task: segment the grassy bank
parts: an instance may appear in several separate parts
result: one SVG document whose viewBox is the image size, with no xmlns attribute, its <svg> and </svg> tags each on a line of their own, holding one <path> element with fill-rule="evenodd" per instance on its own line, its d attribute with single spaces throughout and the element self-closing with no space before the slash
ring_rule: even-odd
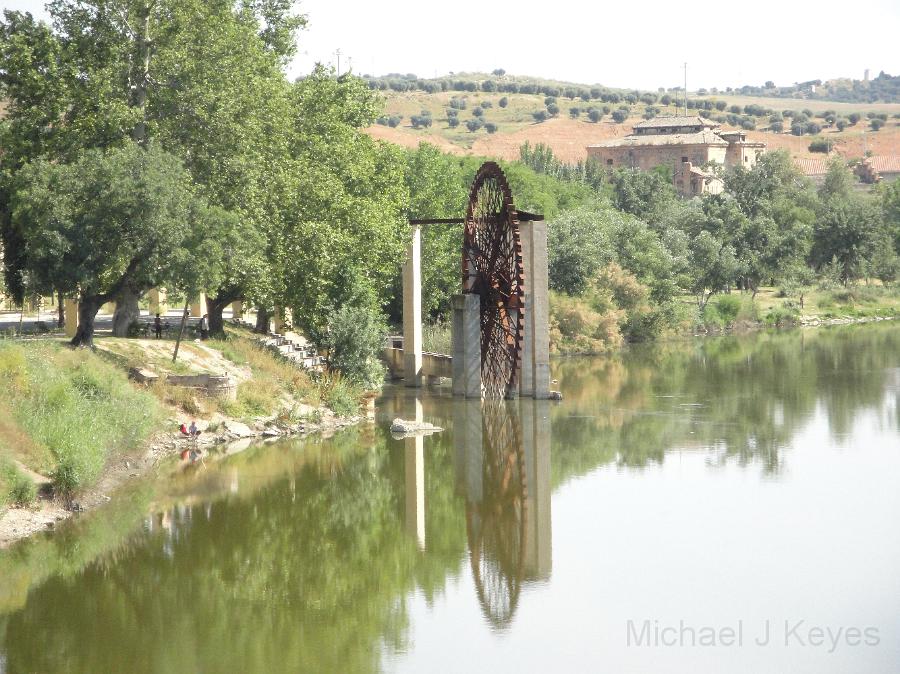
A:
<svg viewBox="0 0 900 674">
<path fill-rule="evenodd" d="M 51 478 L 55 488 L 62 492 L 74 492 L 91 486 L 98 478 L 110 458 L 138 447 L 149 435 L 160 420 L 161 410 L 157 400 L 150 394 L 138 390 L 129 383 L 124 372 L 94 353 L 84 350 L 73 351 L 60 343 L 49 341 L 0 343 L 0 504 L 27 501 L 22 473 L 15 466 L 13 459 L 34 471 Z"/>
<path fill-rule="evenodd" d="M 178 362 L 172 364 L 173 340 L 103 338 L 97 341 L 98 348 L 123 369 L 135 367 L 146 368 L 159 374 L 227 373 L 237 381 L 237 399 L 232 401 L 200 396 L 190 389 L 168 386 L 161 380 L 149 390 L 164 404 L 176 408 L 191 416 L 210 418 L 217 414 L 248 421 L 258 417 L 290 417 L 296 421 L 315 414 L 323 404 L 340 416 L 351 416 L 357 412 L 363 390 L 335 374 L 314 376 L 264 346 L 258 336 L 243 328 L 228 325 L 226 339 L 213 339 L 202 342 L 185 341 L 180 346 Z"/>
</svg>

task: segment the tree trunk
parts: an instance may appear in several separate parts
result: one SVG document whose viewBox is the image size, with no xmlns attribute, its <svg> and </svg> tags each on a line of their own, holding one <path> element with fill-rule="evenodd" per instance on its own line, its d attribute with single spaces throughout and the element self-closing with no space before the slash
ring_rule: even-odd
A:
<svg viewBox="0 0 900 674">
<path fill-rule="evenodd" d="M 262 308 L 258 308 L 257 311 L 256 324 L 254 332 L 261 334 L 269 334 L 269 325 L 271 318 L 271 313 L 266 309 Z"/>
<path fill-rule="evenodd" d="M 79 306 L 79 324 L 74 337 L 70 343 L 73 347 L 85 346 L 93 349 L 94 323 L 96 315 L 100 307 L 103 303 L 102 298 L 96 295 L 85 296 L 81 296 Z"/>
<path fill-rule="evenodd" d="M 219 293 L 215 298 L 207 298 L 207 307 L 209 327 L 210 334 L 214 336 L 225 336 L 223 314 L 224 308 L 238 299 L 241 294 L 239 291 L 228 291 L 230 292 Z"/>
<path fill-rule="evenodd" d="M 126 285 L 116 297 L 116 306 L 113 318 L 112 334 L 116 337 L 128 337 L 128 327 L 140 317 L 139 301 L 141 293 Z"/>
<path fill-rule="evenodd" d="M 227 304 L 209 300 L 207 302 L 208 317 L 209 331 L 211 336 L 224 336 L 224 328 L 223 311 Z"/>
<path fill-rule="evenodd" d="M 57 312 L 58 316 L 57 321 L 59 329 L 65 329 L 65 314 L 64 299 L 63 294 L 60 290 L 57 294 L 57 299 L 58 305 Z"/>
</svg>

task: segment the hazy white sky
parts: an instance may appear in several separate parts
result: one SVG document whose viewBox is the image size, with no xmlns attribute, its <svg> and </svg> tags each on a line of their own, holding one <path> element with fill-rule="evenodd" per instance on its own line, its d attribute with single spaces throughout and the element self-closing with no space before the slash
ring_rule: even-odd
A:
<svg viewBox="0 0 900 674">
<path fill-rule="evenodd" d="M 453 0 L 445 3 L 432 0 L 345 0 L 306 0 L 297 4 L 310 23 L 299 39 L 299 55 L 291 70 L 292 74 L 306 73 L 316 61 L 335 63 L 335 50 L 341 49 L 341 71 L 351 62 L 356 73 L 414 72 L 421 77 L 503 68 L 513 74 L 532 75 L 592 84 L 650 89 L 680 85 L 683 78 L 682 63 L 688 61 L 689 89 L 761 84 L 768 79 L 780 84 L 845 76 L 861 79 L 867 67 L 873 77 L 881 70 L 900 75 L 900 3 L 896 0 L 869 0 L 857 4 L 832 0 L 765 3 L 714 2 L 690 3 L 662 0 L 573 2 L 569 0 Z M 28 10 L 43 15 L 44 0 L 0 0 L 0 7 Z M 705 8 L 693 12 L 691 5 Z"/>
</svg>

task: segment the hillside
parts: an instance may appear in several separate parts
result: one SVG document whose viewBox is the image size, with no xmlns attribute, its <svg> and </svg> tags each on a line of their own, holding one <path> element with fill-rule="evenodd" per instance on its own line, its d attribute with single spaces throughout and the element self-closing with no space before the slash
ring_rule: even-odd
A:
<svg viewBox="0 0 900 674">
<path fill-rule="evenodd" d="M 674 114 L 677 108 L 672 104 L 625 103 L 621 97 L 617 102 L 557 96 L 558 115 L 538 124 L 532 114 L 547 109 L 544 94 L 532 94 L 476 91 L 471 92 L 441 91 L 430 93 L 418 90 L 401 92 L 385 90 L 385 117 L 366 131 L 372 136 L 412 148 L 424 141 L 453 154 L 473 154 L 508 159 L 517 159 L 519 147 L 525 142 L 548 144 L 561 159 L 572 162 L 585 159 L 587 145 L 629 133 L 632 125 L 641 120 L 649 106 L 661 114 Z M 823 128 L 819 134 L 797 136 L 769 131 L 769 116 L 730 115 L 732 122 L 751 122 L 757 129 L 748 131 L 749 138 L 766 142 L 770 149 L 786 149 L 796 158 L 823 157 L 808 151 L 811 140 L 822 138 L 833 141 L 835 151 L 848 159 L 862 157 L 866 148 L 875 154 L 900 155 L 900 104 L 858 104 L 803 100 L 785 100 L 735 95 L 715 95 L 703 99 L 723 103 L 725 110 L 713 110 L 711 117 L 725 118 L 732 107 L 752 106 L 777 112 L 806 110 Z M 828 112 L 842 118 L 856 112 L 863 118 L 841 131 L 815 116 Z M 481 120 L 496 125 L 496 130 L 489 134 L 485 126 L 473 132 L 466 129 L 466 122 L 474 118 L 473 109 L 482 108 Z M 869 112 L 887 116 L 883 127 L 876 133 L 869 128 L 866 117 Z M 629 107 L 628 117 L 621 123 L 615 123 L 609 115 L 622 106 Z M 451 104 L 465 107 L 456 111 L 459 124 L 453 128 L 447 119 Z M 587 119 L 588 109 L 593 108 L 606 111 L 597 123 Z M 414 129 L 413 122 L 428 116 L 430 125 Z M 578 107 L 578 118 L 573 118 L 569 110 Z M 697 113 L 696 103 L 691 101 L 691 114 Z M 738 128 L 725 120 L 723 128 Z M 504 97 L 509 102 L 505 108 L 499 104 Z M 785 118 L 786 127 L 791 119 Z"/>
</svg>

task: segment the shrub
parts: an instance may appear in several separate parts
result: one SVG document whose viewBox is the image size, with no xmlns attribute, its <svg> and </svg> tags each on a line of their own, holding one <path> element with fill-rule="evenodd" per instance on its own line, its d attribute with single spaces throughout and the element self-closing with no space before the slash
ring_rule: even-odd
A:
<svg viewBox="0 0 900 674">
<path fill-rule="evenodd" d="M 588 117 L 590 121 L 596 123 L 601 120 L 603 116 L 601 110 L 593 109 L 588 112 Z"/>
<path fill-rule="evenodd" d="M 612 112 L 612 116 L 613 120 L 617 123 L 622 123 L 626 121 L 630 113 L 627 110 L 619 109 Z"/>
<path fill-rule="evenodd" d="M 839 131 L 843 131 L 849 124 L 849 120 L 845 118 L 836 118 L 835 125 Z"/>
<path fill-rule="evenodd" d="M 402 116 L 397 115 L 393 115 L 388 118 L 388 126 L 392 128 L 396 128 L 402 120 Z"/>
<path fill-rule="evenodd" d="M 855 112 L 848 115 L 848 119 L 851 125 L 855 125 L 859 122 L 861 118 L 861 114 Z"/>
<path fill-rule="evenodd" d="M 483 125 L 488 134 L 494 134 L 498 129 L 497 124 L 493 122 L 487 122 Z"/>
<path fill-rule="evenodd" d="M 742 305 L 741 298 L 735 295 L 723 295 L 716 300 L 715 304 L 717 312 L 727 326 L 733 325 L 741 310 Z"/>
<path fill-rule="evenodd" d="M 0 459 L 0 506 L 7 502 L 20 507 L 28 506 L 36 499 L 37 491 L 34 482 L 20 471 L 13 463 Z"/>
<path fill-rule="evenodd" d="M 827 153 L 831 151 L 833 147 L 833 141 L 826 139 L 818 139 L 811 142 L 808 148 L 810 152 Z"/>
<path fill-rule="evenodd" d="M 480 103 L 481 108 L 484 109 L 489 109 L 493 107 L 493 103 L 489 100 L 485 100 Z"/>
<path fill-rule="evenodd" d="M 480 129 L 484 124 L 481 119 L 476 117 L 466 121 L 466 127 L 469 131 L 474 133 Z"/>
<path fill-rule="evenodd" d="M 360 399 L 363 392 L 359 385 L 337 373 L 330 373 L 323 378 L 322 385 L 322 397 L 327 406 L 338 416 L 352 416 L 359 411 Z"/>
<path fill-rule="evenodd" d="M 451 128 L 455 128 L 459 126 L 460 120 L 456 117 L 450 117 L 447 121 L 449 127 Z"/>
<path fill-rule="evenodd" d="M 874 118 L 870 120 L 870 128 L 874 131 L 878 131 L 885 125 L 885 121 L 879 118 Z"/>
<path fill-rule="evenodd" d="M 544 121 L 548 118 L 548 114 L 546 110 L 539 110 L 532 113 L 533 118 L 539 123 Z"/>
<path fill-rule="evenodd" d="M 576 119 L 580 116 L 581 112 L 581 108 L 577 106 L 572 106 L 574 107 L 570 107 L 569 112 L 570 116 L 574 119 Z"/>
<path fill-rule="evenodd" d="M 793 305 L 789 306 L 773 307 L 765 316 L 763 320 L 766 325 L 778 327 L 786 327 L 798 324 L 799 313 Z"/>
<path fill-rule="evenodd" d="M 544 102 L 545 106 L 549 106 L 552 104 L 556 104 L 557 100 L 556 98 L 552 96 L 547 96 L 549 97 L 545 97 Z"/>
<path fill-rule="evenodd" d="M 582 353 L 602 353 L 621 346 L 623 339 L 619 326 L 624 314 L 621 310 L 611 309 L 599 311 L 586 299 L 578 297 L 570 297 L 563 294 L 551 293 L 550 310 L 550 326 L 551 350 L 555 353 L 567 354 Z"/>
<path fill-rule="evenodd" d="M 370 389 L 379 389 L 383 382 L 385 369 L 379 360 L 387 330 L 380 315 L 374 311 L 364 308 L 346 306 L 331 312 L 328 323 L 328 329 L 321 345 L 328 353 L 328 368 L 339 372 L 351 382 Z"/>
<path fill-rule="evenodd" d="M 504 108 L 508 107 L 508 97 L 504 96 L 499 99 L 498 103 L 499 107 Z"/>
<path fill-rule="evenodd" d="M 484 113 L 483 109 L 479 106 L 476 106 L 472 111 L 472 115 L 475 117 L 481 117 Z"/>
<path fill-rule="evenodd" d="M 552 116 L 556 116 L 559 114 L 560 110 L 559 106 L 555 103 L 552 103 L 547 106 L 547 112 Z"/>
</svg>

